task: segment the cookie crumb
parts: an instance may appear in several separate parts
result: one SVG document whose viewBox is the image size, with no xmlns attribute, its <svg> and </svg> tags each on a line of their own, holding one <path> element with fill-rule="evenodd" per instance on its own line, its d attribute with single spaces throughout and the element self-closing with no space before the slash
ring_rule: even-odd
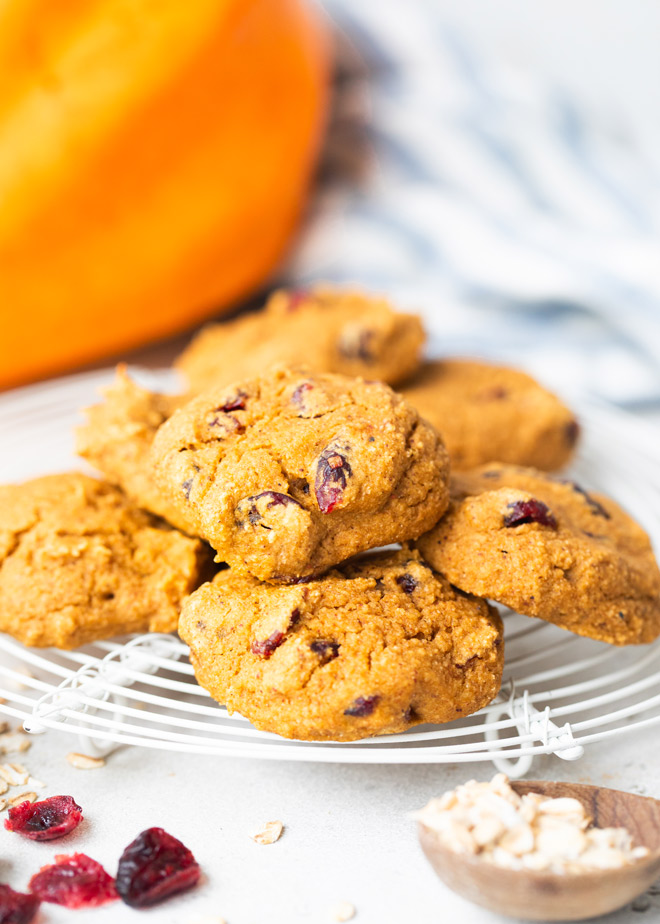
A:
<svg viewBox="0 0 660 924">
<path fill-rule="evenodd" d="M 251 836 L 255 842 L 264 845 L 269 845 L 275 842 L 281 837 L 284 827 L 282 822 L 278 820 L 275 821 L 267 822 L 259 832 Z"/>
<path fill-rule="evenodd" d="M 87 770 L 100 768 L 105 766 L 105 760 L 100 757 L 95 757 L 75 752 L 71 752 L 66 755 L 67 761 L 73 766 L 79 769 Z"/>
<path fill-rule="evenodd" d="M 345 922 L 354 918 L 356 914 L 356 909 L 350 902 L 342 902 L 334 909 L 333 916 L 333 920 L 337 922 Z"/>
<path fill-rule="evenodd" d="M 8 804 L 13 807 L 17 806 L 23 802 L 28 801 L 33 804 L 39 798 L 35 792 L 27 792 L 19 795 L 15 796 L 8 800 Z"/>
</svg>

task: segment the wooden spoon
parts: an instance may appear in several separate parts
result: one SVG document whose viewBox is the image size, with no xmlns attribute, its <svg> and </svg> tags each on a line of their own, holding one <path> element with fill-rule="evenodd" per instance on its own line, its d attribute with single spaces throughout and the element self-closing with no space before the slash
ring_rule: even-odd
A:
<svg viewBox="0 0 660 924">
<path fill-rule="evenodd" d="M 620 908 L 648 889 L 660 875 L 660 801 L 625 792 L 581 784 L 541 781 L 511 782 L 512 788 L 520 795 L 533 791 L 552 798 L 572 797 L 581 801 L 596 827 L 625 827 L 632 836 L 634 845 L 648 847 L 650 855 L 622 868 L 563 874 L 502 868 L 480 859 L 478 855 L 458 853 L 443 845 L 434 831 L 419 823 L 419 838 L 424 852 L 440 879 L 461 896 L 493 911 L 515 918 L 540 921 L 576 921 L 603 915 Z"/>
</svg>

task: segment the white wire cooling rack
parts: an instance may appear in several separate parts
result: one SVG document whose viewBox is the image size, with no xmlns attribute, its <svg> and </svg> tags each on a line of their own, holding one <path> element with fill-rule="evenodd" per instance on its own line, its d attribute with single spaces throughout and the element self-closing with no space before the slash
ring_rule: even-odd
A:
<svg viewBox="0 0 660 924">
<path fill-rule="evenodd" d="M 0 711 L 23 722 L 26 730 L 37 733 L 51 729 L 81 736 L 84 751 L 103 755 L 122 743 L 195 753 L 328 762 L 414 763 L 491 761 L 514 777 L 527 773 L 536 754 L 552 754 L 567 760 L 579 759 L 588 743 L 628 733 L 639 733 L 660 722 L 660 644 L 619 649 L 578 637 L 543 622 L 505 612 L 506 664 L 502 691 L 495 702 L 477 714 L 444 726 L 419 726 L 406 733 L 347 743 L 312 743 L 289 741 L 255 729 L 247 720 L 220 707 L 195 681 L 185 645 L 175 636 L 153 634 L 99 643 L 71 652 L 27 648 L 7 636 L 0 635 Z M 580 401 L 578 408 L 585 434 L 571 476 L 584 485 L 612 495 L 642 522 L 660 549 L 660 438 L 650 427 L 613 409 Z M 11 481 L 80 466 L 73 453 L 71 432 L 79 408 L 96 400 L 97 388 L 111 380 L 114 373 L 108 370 L 23 389 L 0 398 L 0 481 Z M 139 377 L 154 388 L 166 388 L 172 381 L 169 373 L 142 373 Z"/>
</svg>

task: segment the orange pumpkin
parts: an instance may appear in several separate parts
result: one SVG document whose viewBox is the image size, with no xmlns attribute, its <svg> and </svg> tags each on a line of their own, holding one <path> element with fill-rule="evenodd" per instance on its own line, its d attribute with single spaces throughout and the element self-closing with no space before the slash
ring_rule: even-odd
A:
<svg viewBox="0 0 660 924">
<path fill-rule="evenodd" d="M 321 136 L 328 84 L 328 38 L 313 9 L 302 0 L 6 0 L 0 11 L 0 387 L 66 369 L 182 330 L 239 298 L 264 280 L 280 258 L 299 217 Z"/>
</svg>

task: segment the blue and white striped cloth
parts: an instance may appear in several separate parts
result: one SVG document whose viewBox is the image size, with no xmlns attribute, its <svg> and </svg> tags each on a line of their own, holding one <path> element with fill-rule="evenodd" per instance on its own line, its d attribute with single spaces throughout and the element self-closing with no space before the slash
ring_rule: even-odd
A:
<svg viewBox="0 0 660 924">
<path fill-rule="evenodd" d="M 370 132 L 376 167 L 360 189 L 332 186 L 323 191 L 288 271 L 301 280 L 323 279 L 361 284 L 390 294 L 402 304 L 424 312 L 435 352 L 490 356 L 525 367 L 556 387 L 589 391 L 632 408 L 660 404 L 660 165 L 607 129 L 557 87 L 545 85 L 536 77 L 511 71 L 503 60 L 483 60 L 468 36 L 448 26 L 434 0 L 324 0 L 325 9 L 354 42 L 370 68 Z"/>
</svg>

